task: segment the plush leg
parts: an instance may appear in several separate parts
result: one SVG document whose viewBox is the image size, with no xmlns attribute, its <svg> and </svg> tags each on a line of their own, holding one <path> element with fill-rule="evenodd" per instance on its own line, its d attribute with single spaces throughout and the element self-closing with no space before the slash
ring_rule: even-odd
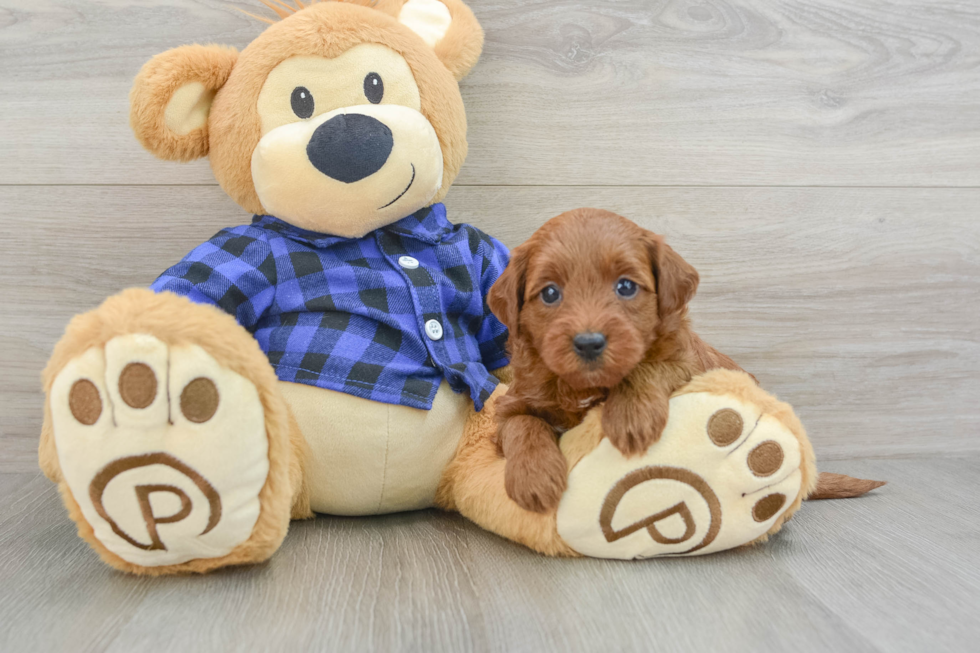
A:
<svg viewBox="0 0 980 653">
<path fill-rule="evenodd" d="M 506 392 L 507 386 L 501 383 L 479 413 L 473 413 L 465 428 L 455 457 L 446 469 L 436 495 L 436 505 L 447 510 L 455 510 L 485 529 L 545 554 L 559 556 L 579 556 L 558 536 L 554 512 L 543 514 L 527 511 L 521 508 L 508 497 L 504 483 L 505 460 L 500 452 L 496 437 L 495 404 L 497 399 Z"/>
<path fill-rule="evenodd" d="M 747 374 L 718 369 L 695 379 L 671 398 L 669 419 L 661 439 L 640 456 L 626 458 L 603 437 L 601 407 L 591 412 L 583 423 L 563 436 L 560 444 L 569 466 L 568 487 L 556 512 L 544 516 L 519 509 L 504 493 L 503 461 L 496 447 L 491 405 L 470 423 L 455 460 L 447 470 L 439 495 L 441 506 L 453 508 L 485 528 L 549 555 L 580 555 L 627 559 L 669 555 L 698 555 L 764 541 L 794 513 L 815 484 L 817 477 L 812 449 L 801 424 L 789 407 L 758 388 Z"/>
<path fill-rule="evenodd" d="M 133 288 L 111 298 L 96 310 L 73 318 L 44 371 L 46 402 L 39 457 L 44 474 L 58 483 L 63 499 L 81 535 L 109 565 L 136 574 L 161 574 L 205 571 L 224 566 L 267 560 L 283 541 L 290 519 L 312 516 L 303 482 L 304 441 L 279 391 L 277 377 L 253 337 L 227 314 L 174 295 Z"/>
<path fill-rule="evenodd" d="M 790 406 L 765 393 L 744 373 L 718 369 L 696 378 L 672 397 L 668 422 L 661 439 L 640 456 L 626 459 L 602 437 L 598 409 L 562 443 L 570 466 L 569 487 L 557 512 L 557 531 L 575 550 L 590 556 L 629 559 L 668 555 L 700 555 L 764 541 L 792 516 L 815 485 L 817 477 L 813 452 L 804 430 Z"/>
</svg>

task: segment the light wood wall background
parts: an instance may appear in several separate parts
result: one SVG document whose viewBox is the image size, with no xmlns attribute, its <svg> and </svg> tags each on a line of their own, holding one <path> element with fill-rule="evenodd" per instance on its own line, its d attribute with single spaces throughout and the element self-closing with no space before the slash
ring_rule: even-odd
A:
<svg viewBox="0 0 980 653">
<path fill-rule="evenodd" d="M 589 205 L 612 209 L 662 234 L 702 272 L 702 287 L 692 307 L 697 330 L 757 375 L 766 387 L 796 406 L 822 459 L 980 451 L 980 3 L 944 1 L 743 0 L 471 1 L 488 35 L 483 59 L 461 86 L 469 115 L 470 158 L 447 200 L 452 220 L 471 222 L 514 246 L 549 217 L 569 208 Z M 134 74 L 151 55 L 180 44 L 217 42 L 243 47 L 264 27 L 235 9 L 256 10 L 257 2 L 210 0 L 0 0 L 0 472 L 33 471 L 41 415 L 40 370 L 69 318 L 125 287 L 145 284 L 217 229 L 249 220 L 218 188 L 205 161 L 182 165 L 158 161 L 142 150 L 129 131 L 127 94 Z"/>
</svg>

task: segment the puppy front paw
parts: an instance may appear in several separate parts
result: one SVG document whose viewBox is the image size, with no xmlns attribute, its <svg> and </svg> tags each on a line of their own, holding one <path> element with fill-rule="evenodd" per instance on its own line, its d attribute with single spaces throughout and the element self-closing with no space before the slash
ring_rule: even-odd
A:
<svg viewBox="0 0 980 653">
<path fill-rule="evenodd" d="M 662 410 L 657 405 L 617 398 L 613 396 L 607 401 L 602 413 L 602 425 L 604 434 L 616 448 L 626 457 L 632 457 L 644 453 L 651 445 L 659 440 L 667 422 L 668 410 L 666 404 Z"/>
<path fill-rule="evenodd" d="M 556 508 L 566 487 L 567 479 L 567 467 L 566 460 L 556 446 L 551 448 L 538 448 L 507 459 L 505 469 L 505 488 L 509 497 L 523 509 L 539 513 L 548 513 Z"/>
</svg>

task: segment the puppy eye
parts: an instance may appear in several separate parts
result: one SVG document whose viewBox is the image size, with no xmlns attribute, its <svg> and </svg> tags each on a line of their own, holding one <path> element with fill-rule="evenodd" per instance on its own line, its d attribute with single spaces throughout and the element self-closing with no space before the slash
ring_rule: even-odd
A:
<svg viewBox="0 0 980 653">
<path fill-rule="evenodd" d="M 366 98 L 373 104 L 377 104 L 381 102 L 384 94 L 384 85 L 380 76 L 376 73 L 372 72 L 367 75 L 364 80 L 364 93 Z"/>
<path fill-rule="evenodd" d="M 541 291 L 540 296 L 543 303 L 547 305 L 555 305 L 560 301 L 562 297 L 560 288 L 554 285 L 549 285 Z"/>
<path fill-rule="evenodd" d="M 627 278 L 622 278 L 617 281 L 616 288 L 616 293 L 620 298 L 629 299 L 635 297 L 638 291 L 638 285 L 633 281 Z"/>
<path fill-rule="evenodd" d="M 295 88 L 292 92 L 291 97 L 291 107 L 296 116 L 302 119 L 306 119 L 313 115 L 315 105 L 313 97 L 309 90 L 305 87 L 300 86 Z"/>
</svg>

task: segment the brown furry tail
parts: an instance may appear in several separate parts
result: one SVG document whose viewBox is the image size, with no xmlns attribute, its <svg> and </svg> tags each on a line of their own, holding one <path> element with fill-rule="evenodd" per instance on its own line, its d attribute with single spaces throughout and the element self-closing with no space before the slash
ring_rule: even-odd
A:
<svg viewBox="0 0 980 653">
<path fill-rule="evenodd" d="M 835 473 L 823 472 L 818 475 L 817 487 L 806 499 L 811 500 L 834 499 L 857 497 L 886 484 L 886 481 L 880 481 L 861 479 Z"/>
</svg>

